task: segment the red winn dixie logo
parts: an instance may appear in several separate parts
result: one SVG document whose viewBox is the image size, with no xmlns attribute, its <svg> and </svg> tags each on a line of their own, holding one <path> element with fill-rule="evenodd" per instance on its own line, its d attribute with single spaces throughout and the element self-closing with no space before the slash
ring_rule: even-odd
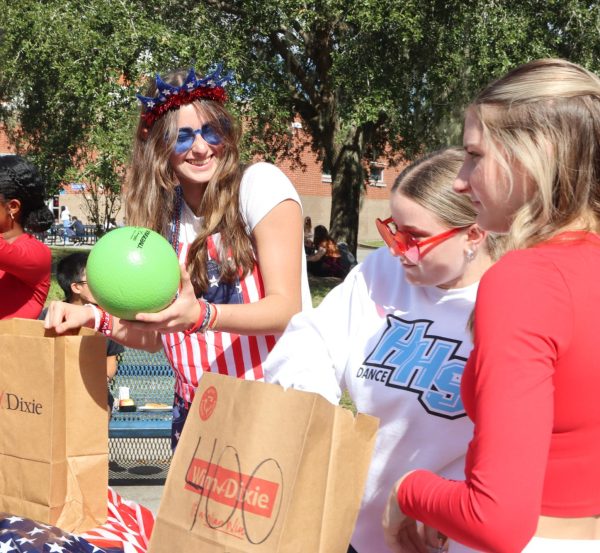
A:
<svg viewBox="0 0 600 553">
<path fill-rule="evenodd" d="M 8 392 L 0 392 L 0 408 L 12 411 L 16 411 L 38 415 L 42 415 L 43 405 L 34 399 L 28 401 L 14 393 Z"/>
<path fill-rule="evenodd" d="M 215 387 L 211 386 L 204 392 L 201 398 L 199 409 L 199 413 L 201 420 L 206 421 L 213 413 L 217 403 L 217 391 Z"/>
<path fill-rule="evenodd" d="M 219 442 L 218 438 L 206 439 L 198 436 L 196 445 L 187 465 L 184 488 L 199 495 L 199 500 L 194 502 L 192 508 L 192 519 L 189 529 L 192 533 L 197 522 L 211 529 L 220 531 L 253 544 L 264 543 L 276 529 L 283 502 L 284 488 L 283 470 L 277 459 L 270 457 L 259 459 L 256 465 L 253 460 L 249 463 L 234 445 Z"/>
<path fill-rule="evenodd" d="M 205 496 L 210 496 L 210 500 L 232 507 L 243 501 L 243 508 L 245 512 L 269 518 L 272 516 L 280 487 L 279 483 L 273 482 L 254 476 L 250 476 L 218 466 L 212 465 L 201 459 L 193 458 L 188 470 L 185 489 L 190 490 Z M 209 466 L 213 474 L 209 475 Z"/>
</svg>

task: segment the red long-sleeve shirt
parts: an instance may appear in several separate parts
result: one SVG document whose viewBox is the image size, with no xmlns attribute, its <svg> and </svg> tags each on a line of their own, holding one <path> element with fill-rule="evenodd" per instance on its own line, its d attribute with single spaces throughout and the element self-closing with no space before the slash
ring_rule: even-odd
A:
<svg viewBox="0 0 600 553">
<path fill-rule="evenodd" d="M 475 312 L 475 347 L 464 370 L 461 392 L 466 411 L 475 424 L 474 436 L 469 446 L 465 469 L 466 481 L 447 481 L 428 471 L 417 471 L 408 475 L 400 486 L 398 498 L 403 512 L 440 530 L 452 538 L 476 549 L 501 553 L 519 553 L 534 534 L 539 515 L 562 517 L 581 517 L 600 514 L 600 237 L 590 233 L 566 233 L 537 247 L 509 253 L 487 272 L 480 283 Z"/>
<path fill-rule="evenodd" d="M 51 274 L 51 251 L 47 246 L 28 234 L 22 234 L 10 244 L 0 236 L 0 319 L 19 317 L 36 319 L 41 312 L 49 291 Z"/>
</svg>

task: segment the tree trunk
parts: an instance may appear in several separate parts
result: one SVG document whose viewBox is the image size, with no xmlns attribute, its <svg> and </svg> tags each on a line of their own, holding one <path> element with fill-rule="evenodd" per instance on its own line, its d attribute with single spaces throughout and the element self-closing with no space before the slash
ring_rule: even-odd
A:
<svg viewBox="0 0 600 553">
<path fill-rule="evenodd" d="M 332 180 L 330 227 L 330 233 L 336 241 L 345 241 L 352 252 L 356 255 L 361 195 L 364 178 L 364 171 L 362 166 L 360 149 L 353 145 L 342 145 L 337 156 L 337 162 L 333 167 L 331 172 Z"/>
<path fill-rule="evenodd" d="M 329 233 L 335 241 L 344 241 L 356 256 L 361 195 L 364 179 L 364 171 L 362 163 L 364 152 L 365 133 L 363 127 L 347 126 L 344 130 L 336 108 L 338 100 L 331 94 L 324 103 L 317 117 L 311 112 L 297 109 L 310 129 L 313 140 L 322 147 L 323 157 L 323 168 L 331 173 L 331 207 Z"/>
</svg>

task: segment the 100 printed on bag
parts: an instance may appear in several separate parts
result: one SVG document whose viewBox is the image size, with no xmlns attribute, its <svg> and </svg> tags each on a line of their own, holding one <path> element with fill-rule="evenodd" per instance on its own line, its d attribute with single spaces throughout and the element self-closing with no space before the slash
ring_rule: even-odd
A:
<svg viewBox="0 0 600 553">
<path fill-rule="evenodd" d="M 356 418 L 348 411 L 332 405 L 316 394 L 283 389 L 277 385 L 243 381 L 218 375 L 204 374 L 172 463 L 149 549 L 149 553 L 163 553 L 179 547 L 196 548 L 204 553 L 296 553 L 304 550 L 313 553 L 345 553 L 359 507 L 377 427 L 377 419 L 361 415 Z"/>
</svg>

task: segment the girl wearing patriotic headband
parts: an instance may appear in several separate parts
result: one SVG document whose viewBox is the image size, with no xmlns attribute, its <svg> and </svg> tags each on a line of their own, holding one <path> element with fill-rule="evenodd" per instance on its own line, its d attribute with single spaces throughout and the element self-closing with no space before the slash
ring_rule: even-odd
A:
<svg viewBox="0 0 600 553">
<path fill-rule="evenodd" d="M 160 313 L 138 315 L 135 321 L 122 321 L 88 307 L 76 311 L 66 304 L 52 303 L 46 323 L 60 332 L 75 326 L 93 325 L 125 345 L 153 351 L 163 347 L 176 375 L 172 445 L 176 445 L 202 372 L 209 371 L 252 380 L 263 380 L 262 363 L 293 314 L 311 305 L 303 251 L 302 211 L 298 194 L 287 177 L 275 166 L 261 162 L 243 168 L 239 159 L 240 128 L 224 106 L 227 96 L 223 86 L 231 79 L 231 75 L 222 75 L 220 68 L 201 79 L 193 71 L 175 71 L 151 84 L 145 96 L 137 95 L 142 105 L 125 192 L 126 218 L 130 225 L 151 228 L 171 240 L 182 266 L 182 286 L 177 299 Z"/>
</svg>

